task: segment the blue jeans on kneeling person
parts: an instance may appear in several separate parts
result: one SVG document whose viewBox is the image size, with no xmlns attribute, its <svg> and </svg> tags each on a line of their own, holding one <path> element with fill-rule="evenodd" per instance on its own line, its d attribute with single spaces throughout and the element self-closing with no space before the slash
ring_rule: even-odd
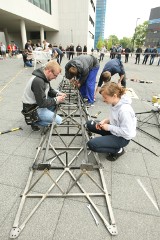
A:
<svg viewBox="0 0 160 240">
<path fill-rule="evenodd" d="M 51 125 L 54 119 L 55 123 L 60 124 L 62 123 L 62 119 L 59 115 L 54 112 L 55 111 L 55 107 L 53 106 L 52 106 L 48 108 L 38 108 L 37 111 L 40 121 L 39 119 L 38 123 L 37 121 L 35 125 L 46 126 L 50 125 L 50 123 Z"/>
<path fill-rule="evenodd" d="M 27 60 L 29 61 L 26 61 L 24 64 L 26 65 L 24 66 L 31 67 L 33 66 L 31 61 Z"/>
</svg>

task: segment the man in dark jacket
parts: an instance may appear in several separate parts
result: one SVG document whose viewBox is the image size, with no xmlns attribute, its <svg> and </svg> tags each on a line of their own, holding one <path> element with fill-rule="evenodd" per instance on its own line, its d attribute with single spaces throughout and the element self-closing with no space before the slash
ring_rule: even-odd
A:
<svg viewBox="0 0 160 240">
<path fill-rule="evenodd" d="M 145 50 L 144 53 L 144 58 L 142 64 L 146 64 L 151 52 L 151 49 L 149 45 Z"/>
<path fill-rule="evenodd" d="M 151 51 L 150 61 L 149 65 L 152 65 L 154 62 L 155 57 L 158 56 L 158 52 L 155 46 Z"/>
<path fill-rule="evenodd" d="M 99 64 L 98 59 L 91 55 L 81 55 L 79 56 L 74 58 L 67 63 L 65 67 L 65 74 L 66 78 L 70 79 L 75 78 L 78 80 L 77 83 L 77 85 L 80 90 L 82 97 L 88 99 L 88 103 L 85 104 L 91 107 L 94 102 L 94 95 L 96 80 L 96 76 L 98 72 L 99 68 Z"/>
<path fill-rule="evenodd" d="M 134 55 L 136 55 L 135 64 L 139 63 L 137 64 L 139 64 L 140 60 L 140 56 L 142 52 L 142 48 L 138 47 L 136 50 L 136 54 Z"/>
<path fill-rule="evenodd" d="M 72 58 L 73 59 L 75 53 L 74 52 L 74 47 L 73 43 L 72 43 L 69 48 L 69 60 Z"/>
<path fill-rule="evenodd" d="M 112 59 L 107 62 L 104 67 L 100 76 L 98 84 L 96 89 L 95 94 L 96 96 L 96 94 L 100 89 L 103 83 L 109 82 L 110 81 L 112 76 L 118 73 L 120 77 L 118 81 L 118 84 L 124 86 L 122 87 L 126 87 L 126 76 L 123 64 L 122 63 L 119 59 L 115 58 L 116 59 Z"/>
<path fill-rule="evenodd" d="M 78 44 L 76 48 L 77 56 L 81 55 L 82 53 L 82 47 Z"/>
<path fill-rule="evenodd" d="M 40 68 L 33 71 L 33 75 L 28 82 L 26 87 L 22 98 L 23 106 L 23 113 L 27 113 L 31 111 L 34 107 L 37 107 L 38 121 L 35 123 L 31 123 L 31 127 L 33 131 L 38 131 L 40 130 L 38 126 L 36 125 L 45 126 L 46 126 L 52 123 L 54 119 L 57 124 L 61 124 L 62 120 L 60 116 L 58 115 L 55 116 L 54 112 L 57 104 L 58 104 L 64 101 L 65 99 L 66 94 L 64 93 L 59 92 L 53 89 L 50 85 L 50 81 L 57 78 L 57 77 L 61 71 L 61 68 L 58 63 L 53 60 L 54 61 L 49 61 L 44 68 Z"/>
<path fill-rule="evenodd" d="M 126 47 L 125 50 L 125 63 L 128 63 L 129 53 L 131 52 L 130 48 Z"/>
</svg>

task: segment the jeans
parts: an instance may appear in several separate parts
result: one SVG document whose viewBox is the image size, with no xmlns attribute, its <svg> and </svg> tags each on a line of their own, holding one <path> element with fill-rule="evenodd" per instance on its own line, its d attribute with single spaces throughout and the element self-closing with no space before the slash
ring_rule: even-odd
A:
<svg viewBox="0 0 160 240">
<path fill-rule="evenodd" d="M 125 74 L 121 82 L 121 84 L 125 89 L 126 87 L 126 74 Z"/>
<path fill-rule="evenodd" d="M 58 64 L 60 65 L 63 57 L 63 54 L 58 54 L 57 59 Z"/>
<path fill-rule="evenodd" d="M 34 66 L 32 65 L 32 61 L 29 60 L 24 63 L 26 65 L 24 66 L 30 67 Z"/>
<path fill-rule="evenodd" d="M 121 53 L 119 54 L 117 54 L 117 59 L 121 60 Z"/>
<path fill-rule="evenodd" d="M 150 65 L 152 65 L 154 61 L 155 56 L 152 56 L 151 54 L 150 61 Z"/>
<path fill-rule="evenodd" d="M 148 59 L 149 55 L 145 55 L 143 60 L 142 64 L 146 64 Z"/>
<path fill-rule="evenodd" d="M 96 67 L 96 68 L 91 69 L 87 78 L 83 85 L 80 87 L 80 91 L 82 95 L 83 98 L 88 98 L 88 103 L 92 103 L 90 104 L 94 103 L 94 96 L 95 90 L 96 80 L 96 76 L 98 72 L 99 68 L 100 67 Z"/>
<path fill-rule="evenodd" d="M 55 109 L 56 108 L 52 106 L 48 108 L 38 108 L 37 111 L 40 121 L 36 122 L 36 124 L 34 125 L 47 126 L 50 124 L 52 124 L 53 120 L 58 124 L 61 124 L 62 122 L 62 118 L 58 115 L 54 113 Z"/>
<path fill-rule="evenodd" d="M 108 131 L 102 130 L 97 130 L 96 127 L 96 122 L 91 120 L 86 122 L 87 129 L 91 132 L 102 135 L 103 136 L 97 137 L 96 137 L 88 141 L 87 144 L 90 150 L 95 151 L 93 152 L 106 153 L 113 153 L 113 154 L 117 153 L 120 149 L 120 148 L 124 147 L 128 144 L 130 140 L 127 140 L 122 137 L 120 137 L 113 135 Z"/>
<path fill-rule="evenodd" d="M 100 56 L 100 62 L 102 60 L 103 62 L 104 54 L 105 53 L 101 53 Z"/>
<path fill-rule="evenodd" d="M 126 74 L 124 74 L 124 76 L 121 82 L 121 84 L 125 89 L 126 87 Z M 120 66 L 123 71 L 124 71 L 124 67 L 122 62 L 121 61 L 122 60 L 119 60 L 120 62 Z"/>
<path fill-rule="evenodd" d="M 140 54 L 136 54 L 136 59 L 135 63 L 138 63 L 139 65 L 140 59 Z"/>
<path fill-rule="evenodd" d="M 129 62 L 128 61 L 129 55 L 127 52 L 125 55 L 125 63 Z"/>
</svg>

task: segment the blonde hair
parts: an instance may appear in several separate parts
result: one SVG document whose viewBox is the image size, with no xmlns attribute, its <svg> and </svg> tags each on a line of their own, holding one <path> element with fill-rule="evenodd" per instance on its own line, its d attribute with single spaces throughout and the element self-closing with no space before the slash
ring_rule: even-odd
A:
<svg viewBox="0 0 160 240">
<path fill-rule="evenodd" d="M 104 83 L 105 82 L 109 82 L 111 79 L 111 73 L 108 71 L 104 71 L 106 72 L 103 72 L 101 76 Z"/>
<path fill-rule="evenodd" d="M 112 97 L 115 93 L 116 94 L 118 98 L 122 98 L 120 97 L 125 94 L 126 90 L 125 88 L 119 86 L 117 83 L 111 82 L 112 83 L 108 83 L 102 86 L 99 92 L 100 94 L 104 94 Z"/>
<path fill-rule="evenodd" d="M 52 72 L 56 71 L 60 71 L 61 73 L 61 69 L 62 70 L 60 66 L 56 61 L 52 60 L 50 61 L 45 65 L 44 69 L 47 70 L 51 70 Z"/>
</svg>

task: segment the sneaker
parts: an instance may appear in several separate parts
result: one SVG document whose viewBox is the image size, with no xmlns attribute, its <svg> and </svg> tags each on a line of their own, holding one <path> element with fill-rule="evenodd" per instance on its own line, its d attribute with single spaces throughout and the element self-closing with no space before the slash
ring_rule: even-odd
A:
<svg viewBox="0 0 160 240">
<path fill-rule="evenodd" d="M 106 157 L 107 160 L 111 161 L 115 161 L 121 156 L 125 153 L 124 148 L 121 149 L 123 150 L 119 153 L 113 154 L 114 153 L 109 153 Z"/>
<path fill-rule="evenodd" d="M 87 102 L 88 102 L 88 98 L 83 98 L 84 103 Z"/>
<path fill-rule="evenodd" d="M 32 131 L 40 131 L 40 127 L 39 127 L 35 125 L 31 125 Z"/>
<path fill-rule="evenodd" d="M 91 103 L 86 102 L 85 105 L 87 108 L 93 107 L 94 105 L 95 104 Z"/>
</svg>

